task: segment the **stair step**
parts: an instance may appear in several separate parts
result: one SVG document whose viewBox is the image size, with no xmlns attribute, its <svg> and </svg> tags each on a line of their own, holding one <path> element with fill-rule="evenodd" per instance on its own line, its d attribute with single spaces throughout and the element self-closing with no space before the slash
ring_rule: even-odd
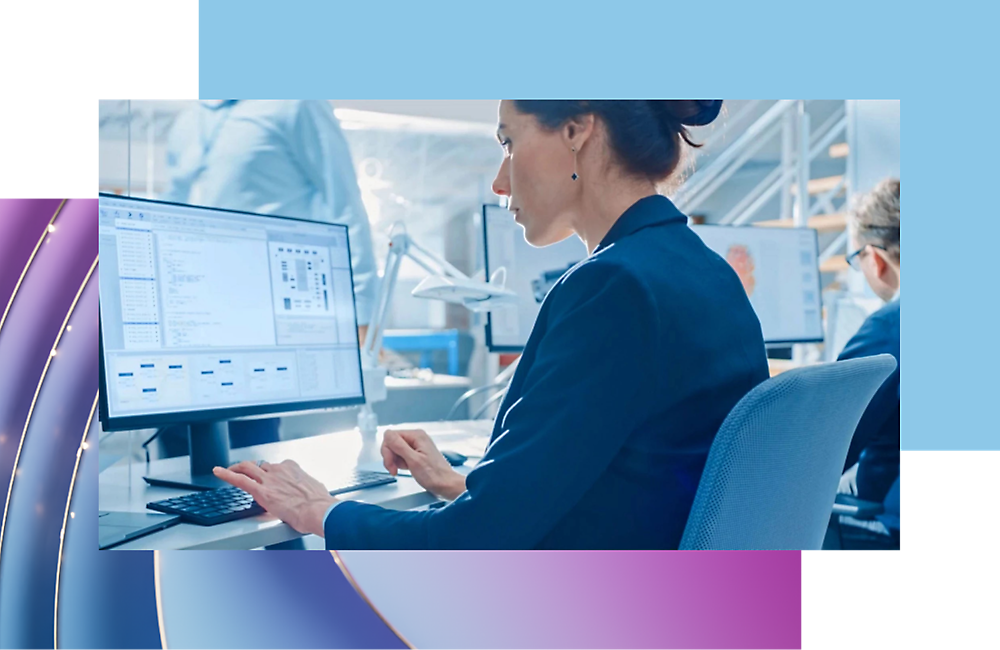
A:
<svg viewBox="0 0 1000 650">
<path fill-rule="evenodd" d="M 837 255 L 829 258 L 820 265 L 820 273 L 833 273 L 848 269 L 849 266 L 846 260 L 846 255 Z"/>
<path fill-rule="evenodd" d="M 840 231 L 846 228 L 847 220 L 847 213 L 835 213 L 829 214 L 818 215 L 808 218 L 807 226 L 821 232 L 827 232 Z M 789 228 L 794 226 L 794 221 L 790 219 L 777 219 L 755 222 L 751 225 L 766 227 L 782 227 Z"/>
<path fill-rule="evenodd" d="M 808 191 L 810 195 L 822 194 L 831 190 L 839 184 L 843 178 L 842 174 L 834 176 L 812 179 L 808 181 Z M 796 183 L 791 186 L 791 191 L 793 195 L 797 195 L 798 187 Z"/>
<path fill-rule="evenodd" d="M 836 143 L 829 147 L 828 153 L 831 158 L 846 158 L 849 154 L 849 145 L 846 143 Z"/>
</svg>

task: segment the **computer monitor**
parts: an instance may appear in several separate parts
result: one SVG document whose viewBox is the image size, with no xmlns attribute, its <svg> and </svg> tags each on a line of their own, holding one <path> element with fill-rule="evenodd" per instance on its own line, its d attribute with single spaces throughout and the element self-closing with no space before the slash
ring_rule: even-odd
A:
<svg viewBox="0 0 1000 650">
<path fill-rule="evenodd" d="M 568 269 L 589 255 L 585 246 L 575 235 L 557 244 L 538 249 L 525 241 L 523 228 L 515 222 L 512 215 L 506 208 L 495 205 L 483 205 L 484 259 L 487 279 L 499 268 L 506 269 L 506 287 L 516 293 L 519 299 L 515 305 L 488 312 L 486 327 L 486 342 L 490 352 L 519 352 L 523 350 L 540 308 L 541 303 L 551 287 Z"/>
<path fill-rule="evenodd" d="M 823 341 L 817 231 L 809 228 L 776 228 L 691 225 L 692 230 L 713 250 L 729 262 L 740 277 L 761 324 L 765 343 L 776 346 Z M 537 249 L 524 241 L 523 230 L 504 207 L 486 204 L 483 208 L 484 254 L 487 278 L 502 266 L 507 270 L 506 286 L 517 293 L 520 299 L 517 306 L 489 312 L 485 338 L 491 352 L 520 352 L 526 343 L 543 299 L 551 286 L 565 271 L 588 254 L 584 245 L 576 236 L 552 246 Z"/>
<path fill-rule="evenodd" d="M 823 341 L 817 231 L 809 228 L 770 228 L 750 226 L 735 226 L 691 225 L 692 230 L 701 237 L 707 246 L 729 262 L 739 276 L 760 322 L 766 345 L 777 345 Z"/>
<path fill-rule="evenodd" d="M 99 199 L 100 275 L 100 420 L 105 431 L 190 424 L 190 473 L 146 479 L 152 484 L 206 488 L 220 485 L 211 474 L 212 466 L 228 464 L 228 420 L 361 404 L 364 397 L 347 226 L 114 196 L 102 194 Z"/>
<path fill-rule="evenodd" d="M 839 292 L 827 297 L 826 306 L 826 334 L 824 344 L 824 361 L 835 361 L 846 346 L 849 341 L 858 331 L 871 313 L 877 310 L 884 303 L 876 297 L 857 296 L 847 292 Z"/>
</svg>

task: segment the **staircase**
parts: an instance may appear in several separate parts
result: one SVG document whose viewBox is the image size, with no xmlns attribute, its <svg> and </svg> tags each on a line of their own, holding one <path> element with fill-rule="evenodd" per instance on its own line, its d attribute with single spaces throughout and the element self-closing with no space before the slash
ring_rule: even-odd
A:
<svg viewBox="0 0 1000 650">
<path fill-rule="evenodd" d="M 848 240 L 846 204 L 848 193 L 846 170 L 850 153 L 846 140 L 847 119 L 845 102 L 793 100 L 779 100 L 774 102 L 756 101 L 746 102 L 724 120 L 723 127 L 704 138 L 705 145 L 698 161 L 699 168 L 676 192 L 674 199 L 680 209 L 691 216 L 704 211 L 706 223 L 766 227 L 810 227 L 818 230 L 820 242 L 820 266 L 824 289 L 839 287 L 838 274 L 848 268 L 845 253 Z M 723 148 L 719 143 L 732 142 Z M 820 125 L 813 129 L 814 120 Z"/>
</svg>

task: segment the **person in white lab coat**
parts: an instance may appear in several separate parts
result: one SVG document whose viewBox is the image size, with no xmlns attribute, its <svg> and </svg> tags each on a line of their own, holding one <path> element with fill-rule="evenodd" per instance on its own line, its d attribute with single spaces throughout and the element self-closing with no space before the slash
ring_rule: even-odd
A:
<svg viewBox="0 0 1000 650">
<path fill-rule="evenodd" d="M 192 110 L 179 116 L 168 138 L 167 164 L 170 181 L 162 200 L 348 225 L 359 325 L 367 326 L 373 306 L 377 276 L 369 222 L 361 197 L 348 145 L 329 102 L 319 100 L 273 101 L 249 100 L 200 101 Z"/>
</svg>

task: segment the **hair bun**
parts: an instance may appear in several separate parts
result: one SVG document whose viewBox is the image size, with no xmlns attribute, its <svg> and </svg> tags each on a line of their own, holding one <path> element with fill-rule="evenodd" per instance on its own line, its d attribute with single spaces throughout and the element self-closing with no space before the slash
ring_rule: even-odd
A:
<svg viewBox="0 0 1000 650">
<path fill-rule="evenodd" d="M 716 119 L 721 110 L 723 100 L 665 100 L 661 103 L 674 119 L 682 125 L 689 126 L 701 126 L 709 124 Z"/>
</svg>

